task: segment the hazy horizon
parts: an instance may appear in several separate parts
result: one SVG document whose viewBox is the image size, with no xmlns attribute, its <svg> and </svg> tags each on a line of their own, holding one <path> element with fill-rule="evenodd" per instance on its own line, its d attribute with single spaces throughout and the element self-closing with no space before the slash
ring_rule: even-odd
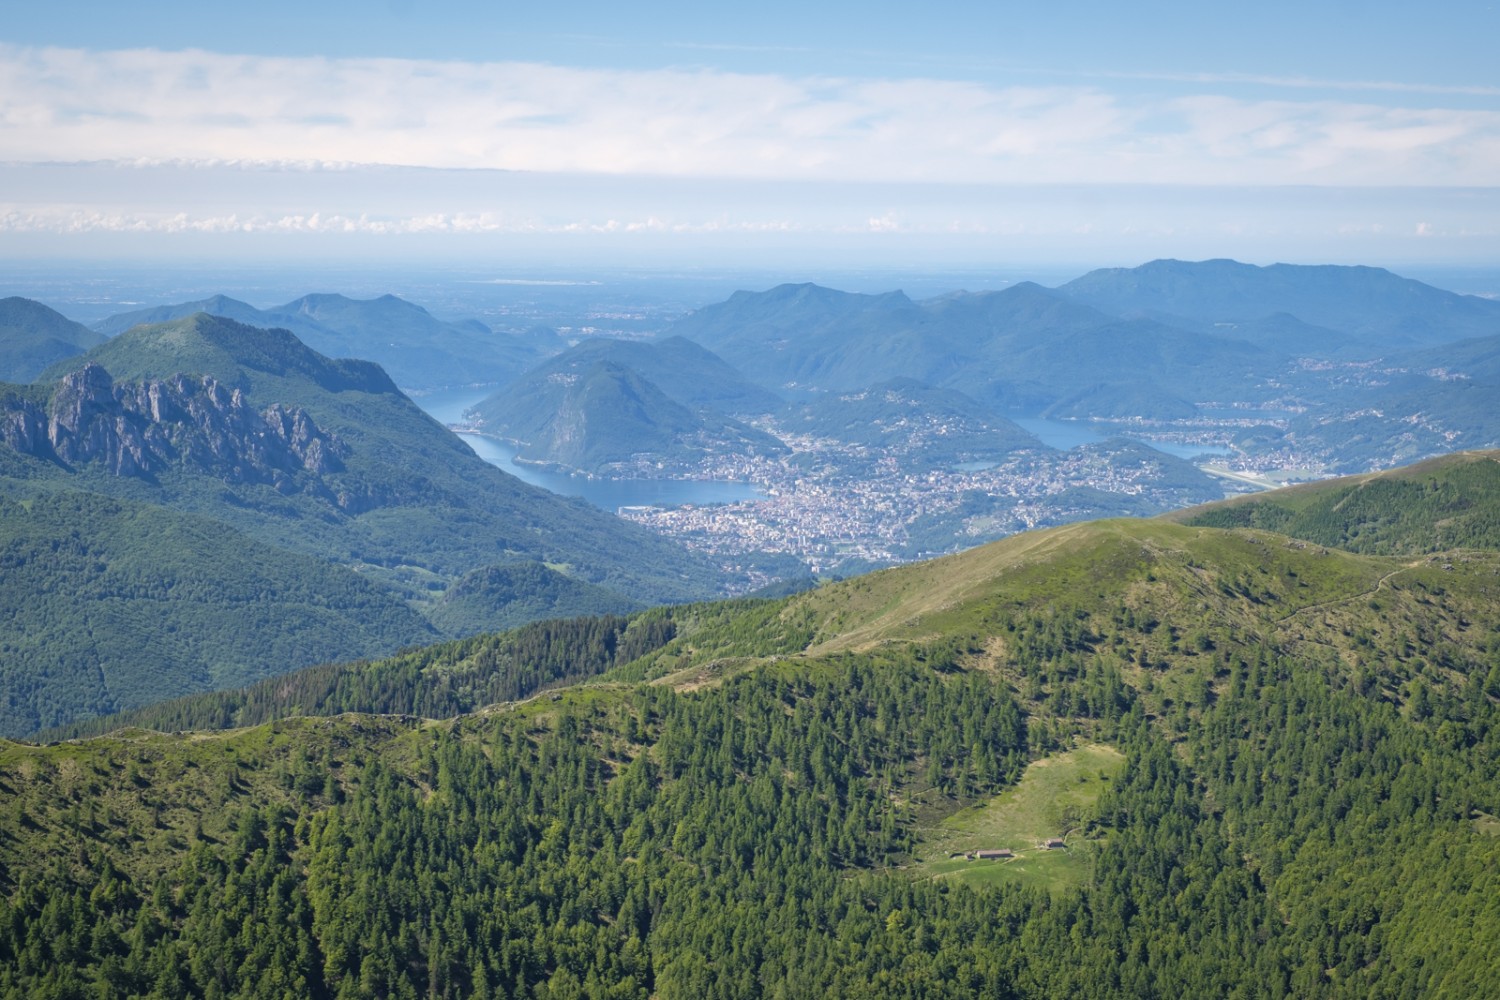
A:
<svg viewBox="0 0 1500 1000">
<path fill-rule="evenodd" d="M 1494 7 L 1462 2 L 1419 14 L 1391 2 L 1326 9 L 1276 2 L 1238 11 L 1159 1 L 1125 9 L 1094 3 L 1020 12 L 1002 5 L 937 4 L 918 17 L 894 4 L 806 8 L 774 2 L 739 12 L 664 1 L 626 11 L 603 5 L 498 12 L 471 3 L 270 5 L 223 11 L 170 0 L 137 10 L 79 1 L 17 10 L 0 31 L 0 259 L 440 263 L 479 258 L 501 264 L 907 269 L 1128 266 L 1158 257 L 1464 268 L 1500 264 L 1500 98 L 1489 41 L 1500 27 Z"/>
<path fill-rule="evenodd" d="M 333 258 L 301 263 L 276 262 L 39 259 L 0 265 L 0 298 L 14 295 L 41 301 L 71 319 L 88 324 L 135 309 L 200 300 L 222 294 L 262 309 L 282 305 L 308 294 L 331 293 L 362 300 L 392 294 L 423 307 L 442 320 L 477 318 L 498 326 L 590 324 L 589 316 L 627 311 L 633 332 L 663 328 L 672 318 L 725 299 L 739 290 L 762 291 L 778 285 L 809 282 L 845 291 L 870 294 L 901 291 L 917 301 L 959 291 L 997 291 L 1027 280 L 1051 289 L 1095 269 L 1083 264 L 948 267 L 826 267 L 614 266 L 573 261 L 516 263 L 470 261 L 362 264 Z M 1500 300 L 1500 266 L 1413 266 L 1389 270 L 1449 291 Z M 1098 265 L 1134 267 L 1140 262 Z"/>
</svg>

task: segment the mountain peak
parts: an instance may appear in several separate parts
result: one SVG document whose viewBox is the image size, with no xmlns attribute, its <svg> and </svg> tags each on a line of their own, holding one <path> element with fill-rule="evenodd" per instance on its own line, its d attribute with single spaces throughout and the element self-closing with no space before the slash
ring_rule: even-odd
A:
<svg viewBox="0 0 1500 1000">
<path fill-rule="evenodd" d="M 21 297 L 0 298 L 0 381 L 24 383 L 32 381 L 50 365 L 62 359 L 77 355 L 103 341 L 103 337 L 81 324 L 76 323 L 42 303 Z"/>
<path fill-rule="evenodd" d="M 1500 324 L 1500 304 L 1441 290 L 1373 266 L 1275 264 L 1263 267 L 1224 259 L 1190 262 L 1162 258 L 1133 268 L 1097 269 L 1057 288 L 1060 294 L 1116 314 L 1150 316 L 1176 324 L 1204 329 L 1210 324 L 1258 322 L 1282 312 L 1310 325 L 1329 329 L 1360 344 L 1367 352 L 1402 347 L 1419 347 L 1493 333 Z"/>
<path fill-rule="evenodd" d="M 311 381 L 324 390 L 335 391 L 355 390 L 373 393 L 398 393 L 398 389 L 378 365 L 363 361 L 331 359 L 312 350 L 286 329 L 253 327 L 231 319 L 200 312 L 186 318 L 163 323 L 136 326 L 89 353 L 88 359 L 103 365 L 115 379 L 163 378 L 178 373 L 209 375 L 226 384 L 246 388 L 263 377 Z M 47 373 L 57 377 L 69 369 L 56 365 Z"/>
</svg>

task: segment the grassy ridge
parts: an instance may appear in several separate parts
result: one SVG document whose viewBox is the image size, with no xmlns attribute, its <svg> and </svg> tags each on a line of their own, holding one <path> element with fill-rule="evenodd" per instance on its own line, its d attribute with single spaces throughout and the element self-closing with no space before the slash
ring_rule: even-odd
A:
<svg viewBox="0 0 1500 1000">
<path fill-rule="evenodd" d="M 1359 476 L 1279 490 L 1272 494 L 1248 496 L 1168 515 L 1171 519 L 1192 525 L 1260 528 L 1351 551 L 1376 554 L 1419 554 L 1459 548 L 1500 548 L 1500 517 L 1488 498 L 1500 490 L 1500 452 L 1464 452 L 1385 473 Z"/>
</svg>

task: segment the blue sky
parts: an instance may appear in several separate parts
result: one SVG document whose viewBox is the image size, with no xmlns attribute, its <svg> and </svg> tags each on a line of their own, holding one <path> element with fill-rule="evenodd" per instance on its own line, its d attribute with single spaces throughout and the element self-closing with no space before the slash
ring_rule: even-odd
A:
<svg viewBox="0 0 1500 1000">
<path fill-rule="evenodd" d="M 174 1 L 139 6 L 58 2 L 11 10 L 0 29 L 0 257 L 469 257 L 742 262 L 980 265 L 1031 260 L 1123 265 L 1159 256 L 1379 263 L 1500 264 L 1500 75 L 1492 52 L 1500 21 L 1493 3 L 1448 3 L 1433 11 L 1389 3 L 1254 4 L 1231 10 L 1201 3 L 905 4 L 579 4 L 532 9 L 494 3 L 263 3 L 231 9 Z"/>
</svg>

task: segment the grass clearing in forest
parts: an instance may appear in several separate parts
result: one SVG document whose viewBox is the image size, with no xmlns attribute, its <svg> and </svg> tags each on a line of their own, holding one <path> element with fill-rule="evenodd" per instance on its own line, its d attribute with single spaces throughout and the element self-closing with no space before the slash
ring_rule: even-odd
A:
<svg viewBox="0 0 1500 1000">
<path fill-rule="evenodd" d="M 1080 885 L 1088 875 L 1083 827 L 1094 817 L 1100 795 L 1122 772 L 1126 760 L 1121 752 L 1105 744 L 1088 744 L 1029 764 L 1019 783 L 990 800 L 961 810 L 924 832 L 916 870 L 930 877 L 950 879 L 976 885 L 1003 882 L 1022 882 L 1056 891 Z M 1015 852 L 1012 858 L 1000 860 L 971 860 L 963 856 L 969 852 L 1007 849 Z M 1052 838 L 1064 838 L 1067 848 L 1047 850 L 1039 845 Z"/>
</svg>

